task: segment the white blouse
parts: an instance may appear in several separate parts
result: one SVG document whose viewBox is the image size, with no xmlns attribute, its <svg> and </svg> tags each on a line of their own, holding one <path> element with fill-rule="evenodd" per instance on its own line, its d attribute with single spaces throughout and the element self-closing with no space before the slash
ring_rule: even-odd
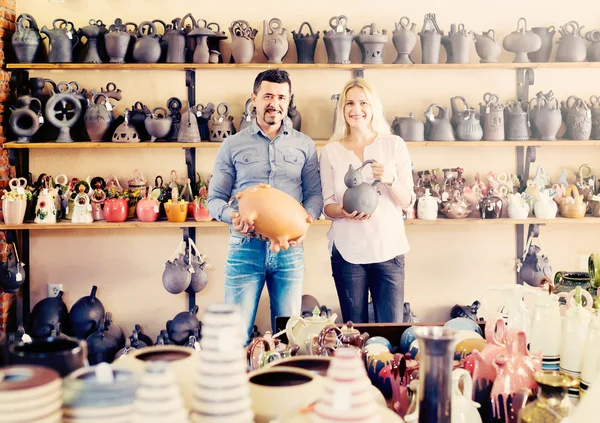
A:
<svg viewBox="0 0 600 423">
<path fill-rule="evenodd" d="M 414 192 L 411 159 L 405 143 L 401 138 L 395 135 L 378 135 L 372 143 L 364 147 L 364 160 L 373 159 L 383 164 L 386 170 L 393 169 L 395 179 L 394 186 L 398 185 L 412 193 L 410 204 L 398 204 L 390 192 L 392 188 L 384 184 L 379 184 L 378 189 L 381 193 L 377 208 L 369 219 L 362 221 L 345 218 L 333 219 L 324 212 L 325 217 L 333 221 L 327 235 L 329 240 L 329 250 L 331 254 L 333 242 L 345 261 L 356 264 L 383 262 L 408 252 L 410 248 L 405 233 L 402 207 L 408 207 L 414 202 L 416 197 Z M 338 142 L 330 142 L 323 148 L 320 159 L 320 168 L 324 206 L 334 203 L 342 204 L 343 195 L 347 188 L 344 182 L 344 177 L 351 163 L 355 169 L 363 164 L 354 152 L 345 148 Z M 363 182 L 370 184 L 374 181 L 371 166 L 367 165 L 362 170 Z"/>
</svg>

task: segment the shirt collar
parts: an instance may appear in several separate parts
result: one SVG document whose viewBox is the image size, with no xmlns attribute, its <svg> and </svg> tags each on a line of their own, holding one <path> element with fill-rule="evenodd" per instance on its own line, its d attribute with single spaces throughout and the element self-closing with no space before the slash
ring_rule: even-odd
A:
<svg viewBox="0 0 600 423">
<path fill-rule="evenodd" d="M 289 134 L 291 125 L 290 126 L 291 120 L 290 122 L 289 117 L 286 116 L 282 121 L 282 123 L 279 131 L 277 136 L 284 135 L 284 136 Z M 254 135 L 260 132 L 261 133 L 266 137 L 266 134 L 263 133 L 261 129 L 258 125 L 256 119 L 254 119 L 251 126 L 251 134 Z"/>
</svg>

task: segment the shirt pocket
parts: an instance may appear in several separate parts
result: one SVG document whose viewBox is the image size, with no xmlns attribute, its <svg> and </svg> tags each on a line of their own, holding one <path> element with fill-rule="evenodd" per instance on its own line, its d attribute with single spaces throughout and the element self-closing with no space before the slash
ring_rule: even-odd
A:
<svg viewBox="0 0 600 423">
<path fill-rule="evenodd" d="M 297 151 L 285 153 L 283 157 L 285 164 L 285 173 L 287 177 L 291 180 L 299 181 L 301 178 L 302 171 L 305 161 L 304 155 Z"/>
</svg>

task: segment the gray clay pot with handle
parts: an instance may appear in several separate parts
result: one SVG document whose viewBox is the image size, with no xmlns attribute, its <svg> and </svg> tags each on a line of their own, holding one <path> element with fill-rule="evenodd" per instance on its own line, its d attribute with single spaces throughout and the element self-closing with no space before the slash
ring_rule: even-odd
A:
<svg viewBox="0 0 600 423">
<path fill-rule="evenodd" d="M 506 140 L 515 141 L 528 140 L 529 136 L 528 132 L 529 126 L 529 102 L 525 101 L 521 102 L 514 100 L 510 100 L 504 109 L 505 129 L 505 136 Z"/>
<path fill-rule="evenodd" d="M 542 47 L 542 40 L 540 36 L 531 31 L 527 31 L 527 23 L 525 18 L 519 18 L 517 25 L 517 29 L 506 36 L 503 40 L 503 46 L 505 50 L 516 54 L 513 63 L 528 63 L 529 61 L 528 53 L 536 52 Z"/>
<path fill-rule="evenodd" d="M 343 209 L 349 213 L 357 212 L 357 214 L 372 215 L 376 209 L 378 204 L 379 194 L 377 190 L 377 186 L 381 181 L 375 180 L 371 185 L 363 182 L 362 170 L 366 165 L 377 162 L 372 159 L 364 161 L 360 167 L 356 169 L 350 164 L 344 179 L 347 189 L 343 196 Z"/>
<path fill-rule="evenodd" d="M 398 53 L 397 57 L 393 64 L 413 64 L 410 55 L 416 45 L 417 39 L 417 35 L 415 30 L 416 26 L 416 23 L 410 21 L 409 17 L 403 16 L 395 25 L 392 38 L 393 43 Z"/>
<path fill-rule="evenodd" d="M 566 132 L 565 137 L 572 140 L 589 140 L 590 138 L 592 127 L 592 114 L 590 109 L 584 100 L 573 95 L 566 100 L 566 102 L 561 102 L 561 110 L 566 126 Z"/>
<path fill-rule="evenodd" d="M 587 52 L 586 41 L 580 34 L 584 27 L 579 25 L 576 21 L 570 21 L 561 27 L 559 31 L 561 38 L 557 41 L 558 45 L 556 55 L 556 62 L 582 62 L 586 60 Z"/>
<path fill-rule="evenodd" d="M 532 62 L 548 62 L 551 56 L 553 39 L 556 32 L 554 25 L 549 27 L 534 27 L 531 29 L 533 33 L 541 37 L 542 43 L 540 49 L 534 52 L 528 53 L 529 60 Z"/>
<path fill-rule="evenodd" d="M 140 38 L 137 39 L 133 49 L 133 56 L 136 62 L 141 63 L 157 63 L 160 59 L 162 50 L 160 44 L 160 40 L 157 36 L 156 31 L 156 27 L 151 21 L 145 21 L 140 24 L 138 32 Z M 147 33 L 144 35 L 144 28 L 148 27 Z"/>
<path fill-rule="evenodd" d="M 79 41 L 79 37 L 74 34 L 73 22 L 69 22 L 64 19 L 59 18 L 54 20 L 52 29 L 49 29 L 44 25 L 40 31 L 40 32 L 46 35 L 50 40 L 48 56 L 48 63 L 71 63 L 73 60 L 73 50 Z M 55 25 L 59 23 L 58 27 Z"/>
<path fill-rule="evenodd" d="M 399 136 L 405 141 L 424 141 L 424 125 L 422 121 L 416 119 L 411 111 L 408 117 L 396 117 L 392 125 L 392 130 L 395 134 Z"/>
<path fill-rule="evenodd" d="M 311 26 L 309 22 L 303 22 L 300 27 L 297 34 L 293 29 L 292 34 L 296 47 L 298 59 L 298 63 L 314 63 L 314 55 L 316 47 L 319 37 L 319 31 L 314 33 Z M 302 29 L 307 24 L 310 33 L 305 34 L 307 35 L 302 34 Z"/>
<path fill-rule="evenodd" d="M 425 15 L 423 28 L 418 34 L 421 40 L 422 54 L 422 64 L 435 64 L 439 63 L 439 56 L 443 31 L 441 31 L 437 23 L 434 12 Z"/>
<path fill-rule="evenodd" d="M 350 63 L 350 55 L 353 39 L 354 41 L 354 30 L 347 29 L 348 18 L 345 15 L 330 18 L 329 24 L 332 29 L 329 31 L 324 29 L 324 41 L 328 58 L 328 63 L 338 63 L 342 64 L 346 63 Z"/>
<path fill-rule="evenodd" d="M 18 61 L 21 63 L 33 63 L 40 48 L 44 48 L 44 46 L 41 42 L 41 38 L 37 24 L 34 18 L 28 14 L 20 14 L 16 20 L 16 30 L 11 38 L 12 46 Z M 25 22 L 29 22 L 26 26 Z"/>
<path fill-rule="evenodd" d="M 476 52 L 480 58 L 480 63 L 497 63 L 497 58 L 500 54 L 502 49 L 496 39 L 495 30 L 491 29 L 480 34 L 474 33 L 475 40 L 475 44 Z"/>
<path fill-rule="evenodd" d="M 355 40 L 359 46 L 362 54 L 362 63 L 367 64 L 383 64 L 383 58 L 382 56 L 384 47 L 388 40 L 387 30 L 378 31 L 375 23 L 371 23 L 370 25 L 365 25 L 360 32 L 355 38 Z"/>
<path fill-rule="evenodd" d="M 425 139 L 432 141 L 454 141 L 455 139 L 453 129 L 450 120 L 449 109 L 435 103 L 430 105 L 424 114 L 426 119 L 425 128 Z M 436 116 L 433 111 L 434 108 L 438 109 L 438 113 Z"/>
<path fill-rule="evenodd" d="M 282 23 L 280 19 L 274 18 L 268 21 L 263 20 L 263 34 L 262 49 L 264 54 L 267 58 L 269 63 L 280 64 L 288 51 L 289 45 L 287 38 L 288 30 L 282 27 Z"/>
</svg>

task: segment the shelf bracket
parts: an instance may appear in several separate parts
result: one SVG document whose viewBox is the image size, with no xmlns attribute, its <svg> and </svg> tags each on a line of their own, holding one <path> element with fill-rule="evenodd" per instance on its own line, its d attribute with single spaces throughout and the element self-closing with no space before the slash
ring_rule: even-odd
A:
<svg viewBox="0 0 600 423">
<path fill-rule="evenodd" d="M 354 68 L 353 71 L 353 78 L 355 79 L 359 78 L 364 79 L 364 68 Z"/>
<path fill-rule="evenodd" d="M 517 172 L 520 182 L 520 186 L 522 192 L 527 186 L 527 181 L 529 177 L 531 163 L 536 161 L 536 146 L 528 146 L 525 151 L 525 147 L 517 147 Z"/>
<path fill-rule="evenodd" d="M 521 68 L 517 70 L 517 95 L 518 101 L 529 101 L 529 87 L 534 84 L 535 80 L 534 72 L 532 68 Z"/>
<path fill-rule="evenodd" d="M 196 94 L 195 83 L 196 85 L 195 70 L 193 69 L 186 69 L 186 86 L 188 89 L 188 101 L 190 106 L 194 106 L 196 103 Z"/>
</svg>

